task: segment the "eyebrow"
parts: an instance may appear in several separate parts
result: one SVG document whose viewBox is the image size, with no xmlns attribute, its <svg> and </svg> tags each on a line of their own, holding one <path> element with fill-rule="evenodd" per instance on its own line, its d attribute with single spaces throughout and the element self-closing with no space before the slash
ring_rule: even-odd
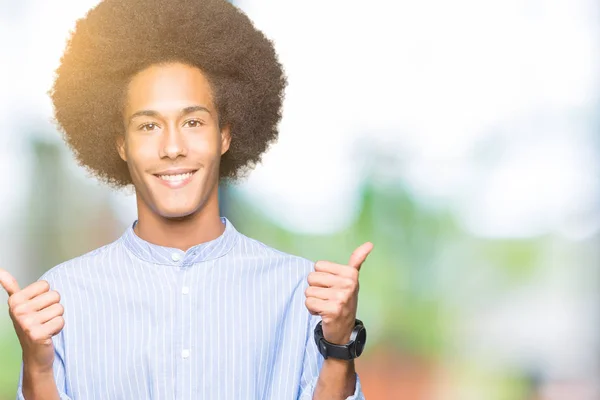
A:
<svg viewBox="0 0 600 400">
<path fill-rule="evenodd" d="M 130 124 L 134 118 L 142 116 L 157 117 L 161 116 L 159 112 L 154 110 L 141 110 L 134 113 L 129 117 L 128 124 Z M 200 111 L 205 113 L 211 114 L 207 108 L 203 106 L 195 105 L 197 106 L 192 106 L 186 107 L 180 110 L 179 115 L 181 116 Z"/>
</svg>

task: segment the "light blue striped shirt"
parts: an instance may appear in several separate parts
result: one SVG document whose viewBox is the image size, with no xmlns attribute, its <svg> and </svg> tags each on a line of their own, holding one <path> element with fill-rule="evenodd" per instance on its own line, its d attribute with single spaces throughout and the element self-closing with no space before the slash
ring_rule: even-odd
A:
<svg viewBox="0 0 600 400">
<path fill-rule="evenodd" d="M 154 245 L 138 237 L 132 226 L 115 242 L 52 268 L 41 277 L 60 293 L 66 326 L 52 339 L 55 347 L 54 375 L 62 399 L 136 399 L 274 399 L 311 399 L 323 360 L 314 343 L 313 328 L 320 319 L 310 315 L 304 304 L 307 277 L 315 265 L 306 259 L 286 254 L 239 233 L 227 219 L 223 218 L 225 232 L 215 240 L 197 245 L 186 251 Z M 349 399 L 364 399 L 357 376 L 356 392 Z M 22 399 L 22 365 L 16 399 Z"/>
</svg>

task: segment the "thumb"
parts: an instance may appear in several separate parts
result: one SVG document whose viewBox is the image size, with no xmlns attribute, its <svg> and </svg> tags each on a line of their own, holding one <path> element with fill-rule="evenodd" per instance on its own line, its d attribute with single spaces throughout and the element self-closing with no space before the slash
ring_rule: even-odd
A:
<svg viewBox="0 0 600 400">
<path fill-rule="evenodd" d="M 9 273 L 5 270 L 0 268 L 0 285 L 5 289 L 9 296 L 21 290 L 20 289 L 18 284 L 15 278 Z"/>
<path fill-rule="evenodd" d="M 373 244 L 370 242 L 366 242 L 354 250 L 350 258 L 349 265 L 359 270 L 367 257 L 373 249 Z"/>
</svg>

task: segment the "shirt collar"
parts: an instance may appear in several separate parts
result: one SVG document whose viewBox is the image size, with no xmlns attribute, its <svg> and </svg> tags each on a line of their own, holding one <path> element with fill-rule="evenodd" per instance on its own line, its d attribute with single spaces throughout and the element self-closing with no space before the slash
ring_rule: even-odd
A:
<svg viewBox="0 0 600 400">
<path fill-rule="evenodd" d="M 133 230 L 137 220 L 128 228 L 122 236 L 122 240 L 126 248 L 137 257 L 147 262 L 158 264 L 177 266 L 185 266 L 222 257 L 230 251 L 234 245 L 237 239 L 239 234 L 235 228 L 227 218 L 221 216 L 221 220 L 225 226 L 225 230 L 220 236 L 213 240 L 193 246 L 186 251 L 175 248 L 165 247 L 148 242 L 142 239 Z"/>
</svg>

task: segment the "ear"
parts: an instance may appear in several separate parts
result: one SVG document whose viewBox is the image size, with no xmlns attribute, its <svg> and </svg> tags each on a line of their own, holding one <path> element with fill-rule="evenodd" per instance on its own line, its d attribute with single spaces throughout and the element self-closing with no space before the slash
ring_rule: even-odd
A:
<svg viewBox="0 0 600 400">
<path fill-rule="evenodd" d="M 126 162 L 127 162 L 127 160 L 125 148 L 125 139 L 124 135 L 119 135 L 116 140 L 116 147 L 121 159 Z"/>
<path fill-rule="evenodd" d="M 226 125 L 222 130 L 221 128 L 221 155 L 222 155 L 227 152 L 230 146 L 231 138 L 230 130 L 230 126 Z"/>
</svg>

